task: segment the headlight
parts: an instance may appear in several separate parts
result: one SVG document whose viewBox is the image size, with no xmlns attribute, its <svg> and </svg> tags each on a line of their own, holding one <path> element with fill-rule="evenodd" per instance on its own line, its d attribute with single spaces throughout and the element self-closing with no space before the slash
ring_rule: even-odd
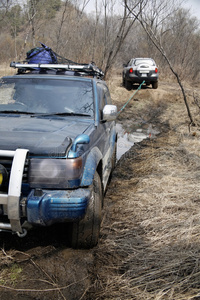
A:
<svg viewBox="0 0 200 300">
<path fill-rule="evenodd" d="M 80 156 L 79 158 L 69 159 L 31 159 L 30 161 L 29 178 L 29 182 L 31 187 L 46 188 L 65 188 L 70 187 L 69 182 L 71 180 L 76 180 L 80 179 L 82 172 L 82 159 Z"/>
</svg>

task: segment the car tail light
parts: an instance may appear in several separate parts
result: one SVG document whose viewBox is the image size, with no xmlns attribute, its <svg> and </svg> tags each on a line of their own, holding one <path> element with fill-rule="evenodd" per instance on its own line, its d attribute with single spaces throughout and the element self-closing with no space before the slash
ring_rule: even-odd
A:
<svg viewBox="0 0 200 300">
<path fill-rule="evenodd" d="M 133 68 L 130 68 L 129 71 L 129 73 L 133 73 Z"/>
<path fill-rule="evenodd" d="M 155 69 L 155 73 L 158 73 L 158 69 L 156 67 Z"/>
</svg>

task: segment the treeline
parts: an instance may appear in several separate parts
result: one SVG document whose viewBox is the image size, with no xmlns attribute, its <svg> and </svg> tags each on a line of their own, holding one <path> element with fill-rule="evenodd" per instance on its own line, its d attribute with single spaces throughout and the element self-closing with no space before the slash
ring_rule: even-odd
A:
<svg viewBox="0 0 200 300">
<path fill-rule="evenodd" d="M 112 70 L 120 71 L 123 64 L 133 57 L 153 57 L 159 66 L 163 76 L 169 73 L 168 64 L 159 50 L 162 49 L 182 79 L 198 81 L 200 74 L 200 28 L 198 19 L 191 16 L 189 12 L 182 8 L 177 1 L 169 0 L 125 0 L 121 1 L 113 0 L 64 0 L 0 0 L 0 64 L 8 63 L 12 60 L 24 60 L 28 50 L 39 45 L 39 41 L 47 45 L 60 55 L 69 59 L 80 62 L 88 62 L 93 61 L 107 73 Z M 93 5 L 93 12 L 88 12 L 87 8 L 91 1 Z"/>
</svg>

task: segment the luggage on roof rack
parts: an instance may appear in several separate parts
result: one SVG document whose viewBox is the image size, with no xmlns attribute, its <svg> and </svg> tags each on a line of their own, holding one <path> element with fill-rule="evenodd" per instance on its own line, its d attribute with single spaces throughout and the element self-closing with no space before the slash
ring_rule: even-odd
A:
<svg viewBox="0 0 200 300">
<path fill-rule="evenodd" d="M 46 44 L 40 43 L 42 47 L 37 47 L 30 50 L 26 53 L 26 60 L 29 64 L 46 63 L 58 63 L 57 56 L 55 52 L 50 48 L 45 45 Z"/>
<path fill-rule="evenodd" d="M 25 73 L 26 71 L 41 70 L 39 71 L 51 70 L 59 72 L 60 71 L 73 71 L 83 76 L 85 75 L 89 75 L 95 77 L 103 78 L 104 74 L 102 70 L 97 67 L 94 63 L 84 64 L 74 63 L 70 64 L 60 64 L 52 63 L 54 64 L 46 63 L 48 64 L 41 63 L 33 64 L 25 62 L 11 62 L 10 67 L 18 69 L 18 73 Z"/>
</svg>

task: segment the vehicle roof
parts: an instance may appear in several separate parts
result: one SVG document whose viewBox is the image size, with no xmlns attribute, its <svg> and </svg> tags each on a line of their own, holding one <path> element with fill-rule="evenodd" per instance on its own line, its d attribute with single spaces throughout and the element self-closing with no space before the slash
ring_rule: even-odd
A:
<svg viewBox="0 0 200 300">
<path fill-rule="evenodd" d="M 68 80 L 85 81 L 97 81 L 98 79 L 96 78 L 83 76 L 79 76 L 64 74 L 56 74 L 55 72 L 49 73 L 42 73 L 44 74 L 37 72 L 39 73 L 33 73 L 29 72 L 31 73 L 17 74 L 6 76 L 2 77 L 4 78 L 8 78 L 25 79 L 29 78 L 48 79 L 64 80 Z"/>
<path fill-rule="evenodd" d="M 143 57 L 145 58 L 141 57 L 138 57 L 140 58 L 132 58 L 135 60 L 150 60 L 155 61 L 151 58 Z"/>
</svg>

